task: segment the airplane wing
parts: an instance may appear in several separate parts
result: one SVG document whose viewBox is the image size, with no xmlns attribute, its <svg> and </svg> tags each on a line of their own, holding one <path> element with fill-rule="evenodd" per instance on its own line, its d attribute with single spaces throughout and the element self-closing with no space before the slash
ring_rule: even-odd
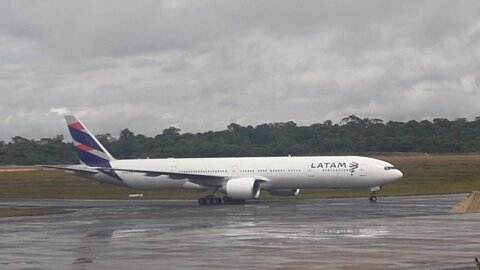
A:
<svg viewBox="0 0 480 270">
<path fill-rule="evenodd" d="M 104 172 L 119 171 L 134 172 L 139 173 L 143 173 L 147 176 L 154 177 L 163 175 L 167 175 L 172 179 L 181 180 L 193 178 L 196 179 L 222 179 L 226 177 L 221 176 L 217 176 L 197 174 L 190 174 L 180 173 L 161 171 L 145 170 L 133 169 L 113 168 L 107 167 L 94 167 L 80 166 L 82 167 L 76 165 L 72 166 L 65 166 L 45 165 L 41 165 L 38 167 L 50 168 L 62 170 L 81 172 L 90 173 L 97 173 L 100 171 Z"/>
<path fill-rule="evenodd" d="M 164 175 L 168 176 L 170 179 L 179 180 L 183 180 L 187 179 L 190 182 L 205 186 L 220 186 L 224 184 L 228 180 L 232 178 L 231 176 L 209 175 L 200 174 L 184 173 L 168 172 L 164 171 L 146 170 L 135 169 L 117 168 L 100 167 L 96 167 L 95 169 L 108 172 L 113 171 L 123 171 L 130 172 L 143 173 L 147 176 L 154 177 Z M 251 176 L 259 181 L 267 182 L 271 181 L 269 179 L 261 176 Z"/>
<path fill-rule="evenodd" d="M 148 176 L 154 177 L 164 175 L 170 176 L 170 178 L 175 179 L 183 179 L 192 177 L 199 178 L 214 179 L 225 178 L 222 176 L 205 175 L 199 174 L 183 173 L 179 173 L 163 171 L 148 170 L 134 169 L 117 168 L 101 167 L 92 167 L 90 168 L 102 171 L 124 171 L 128 172 L 145 173 L 147 177 Z"/>
<path fill-rule="evenodd" d="M 187 180 L 194 183 L 201 185 L 210 186 L 219 186 L 223 184 L 230 177 L 211 175 L 196 174 L 186 173 L 180 173 L 164 171 L 147 170 L 135 169 L 117 168 L 101 167 L 91 167 L 94 169 L 101 171 L 107 172 L 116 171 L 121 171 L 139 173 L 144 173 L 148 177 L 155 177 L 164 175 L 168 176 L 171 180 Z"/>
<path fill-rule="evenodd" d="M 105 172 L 107 173 L 117 171 L 121 171 L 138 173 L 142 173 L 149 177 L 155 177 L 164 175 L 168 176 L 171 180 L 187 180 L 193 183 L 205 186 L 220 186 L 224 184 L 228 180 L 233 178 L 229 176 L 211 175 L 198 174 L 186 173 L 180 173 L 164 171 L 149 170 L 133 169 L 121 168 L 99 167 L 91 167 L 83 165 L 63 166 L 45 165 L 41 165 L 41 167 L 57 169 L 78 172 L 94 174 L 100 172 Z M 266 182 L 271 181 L 264 177 L 258 176 L 254 176 L 255 179 L 260 180 Z"/>
</svg>

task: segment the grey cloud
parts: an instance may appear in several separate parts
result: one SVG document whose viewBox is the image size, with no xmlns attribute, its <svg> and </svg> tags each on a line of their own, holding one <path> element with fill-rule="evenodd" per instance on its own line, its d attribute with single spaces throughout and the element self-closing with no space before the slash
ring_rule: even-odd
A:
<svg viewBox="0 0 480 270">
<path fill-rule="evenodd" d="M 183 59 L 176 59 L 172 61 L 165 64 L 162 70 L 167 73 L 174 72 L 182 71 L 183 70 L 188 66 L 188 62 Z"/>
<path fill-rule="evenodd" d="M 352 114 L 389 120 L 428 119 L 434 117 L 478 117 L 476 100 L 480 100 L 479 72 L 480 54 L 480 3 L 476 1 L 335 1 L 213 1 L 8 1 L 0 3 L 0 94 L 0 139 L 7 140 L 16 135 L 37 138 L 66 132 L 58 108 L 64 108 L 79 115 L 95 132 L 116 134 L 125 127 L 140 133 L 155 135 L 169 125 L 176 125 L 186 132 L 224 129 L 231 121 L 253 126 L 268 121 L 294 121 L 307 125 L 329 119 L 335 121 Z"/>
<path fill-rule="evenodd" d="M 130 65 L 134 68 L 142 68 L 155 66 L 159 66 L 162 64 L 158 61 L 153 59 L 143 58 L 139 58 L 141 59 L 135 59 L 130 62 Z"/>
</svg>

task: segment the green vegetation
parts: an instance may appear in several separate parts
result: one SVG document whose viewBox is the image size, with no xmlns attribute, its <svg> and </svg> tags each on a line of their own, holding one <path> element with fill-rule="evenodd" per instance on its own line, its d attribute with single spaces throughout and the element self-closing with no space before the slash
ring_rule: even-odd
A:
<svg viewBox="0 0 480 270">
<path fill-rule="evenodd" d="M 204 195 L 203 191 L 185 190 L 160 190 L 156 191 L 148 190 L 136 190 L 98 183 L 53 170 L 35 170 L 37 171 L 0 172 L 0 198 L 77 198 L 100 199 L 127 199 L 130 193 L 144 193 L 144 199 L 196 199 Z M 441 155 L 430 156 L 422 155 L 407 155 L 399 156 L 376 157 L 394 163 L 403 171 L 405 176 L 400 180 L 384 187 L 380 195 L 405 195 L 428 194 L 459 193 L 468 193 L 474 190 L 480 190 L 480 155 L 455 155 L 451 156 Z M 369 189 L 348 190 L 302 190 L 299 196 L 294 198 L 302 199 L 307 198 L 369 196 Z M 266 192 L 262 192 L 262 199 L 293 199 L 290 197 L 272 197 Z"/>
<path fill-rule="evenodd" d="M 97 135 L 99 139 L 116 158 L 204 157 L 231 156 L 324 155 L 363 153 L 369 155 L 388 152 L 403 153 L 399 156 L 387 156 L 382 158 L 398 166 L 406 174 L 403 179 L 385 187 L 382 195 L 405 195 L 468 192 L 479 188 L 480 156 L 443 156 L 438 153 L 480 153 L 480 117 L 473 121 L 462 119 L 450 120 L 438 118 L 431 121 L 385 122 L 380 119 L 362 119 L 353 115 L 336 124 L 329 120 L 321 124 L 299 127 L 293 122 L 264 124 L 254 127 L 232 123 L 223 131 L 192 134 L 188 133 L 181 134 L 178 128 L 172 127 L 165 129 L 158 136 L 148 137 L 140 134 L 136 135 L 128 129 L 121 130 L 119 138 L 114 138 L 109 134 Z M 18 172 L 0 172 L 0 198 L 89 198 L 104 199 L 127 198 L 129 193 L 143 193 L 146 199 L 196 199 L 204 194 L 200 191 L 176 190 L 142 191 L 133 190 L 90 181 L 52 170 L 38 170 Z M 38 140 L 31 140 L 17 136 L 7 143 L 0 141 L 0 165 L 65 164 L 76 164 L 78 160 L 71 144 L 64 142 L 63 136 L 59 135 L 54 138 L 45 138 Z M 347 196 L 368 196 L 369 190 L 303 190 L 298 198 L 340 197 Z M 414 154 L 422 152 L 437 153 L 433 156 Z M 262 198 L 272 198 L 265 191 Z"/>
<path fill-rule="evenodd" d="M 389 195 L 395 195 L 399 194 L 404 195 L 429 194 L 450 193 L 469 193 L 473 190 L 480 190 L 480 156 L 476 155 L 466 155 L 462 156 L 448 155 L 433 156 L 419 155 L 419 156 L 385 157 L 384 160 L 390 161 L 398 167 L 404 172 L 404 178 L 387 186 L 382 194 Z"/>
<path fill-rule="evenodd" d="M 480 152 L 480 117 L 473 121 L 467 121 L 463 118 L 452 121 L 438 117 L 432 121 L 385 122 L 380 119 L 362 119 L 353 115 L 336 124 L 329 120 L 321 124 L 299 127 L 293 122 L 263 124 L 255 127 L 243 126 L 233 123 L 229 125 L 226 130 L 193 134 L 188 133 L 180 134 L 179 128 L 171 127 L 163 130 L 161 134 L 151 137 L 135 134 L 128 129 L 121 130 L 119 138 L 115 138 L 108 134 L 97 135 L 99 139 L 116 158 L 133 158 L 192 157 L 243 156 L 312 155 L 391 152 L 416 153 L 467 153 Z M 52 139 L 31 140 L 17 136 L 7 143 L 0 141 L 0 165 L 65 164 L 77 164 L 77 158 L 70 143 L 64 143 L 63 136 L 59 135 Z"/>
<path fill-rule="evenodd" d="M 66 199 L 70 198 L 89 199 L 127 199 L 130 193 L 143 193 L 145 197 L 150 199 L 155 198 L 171 199 L 180 198 L 197 198 L 202 194 L 200 191 L 180 190 L 160 190 L 156 191 L 146 190 L 137 190 L 106 184 L 96 182 L 70 175 L 58 170 L 37 170 L 33 171 L 5 172 L 0 172 L 0 198 L 47 198 Z"/>
<path fill-rule="evenodd" d="M 480 190 L 480 156 L 476 155 L 436 155 L 432 156 L 420 155 L 405 155 L 403 156 L 375 156 L 375 158 L 379 158 L 392 163 L 396 165 L 404 174 L 403 178 L 391 184 L 385 186 L 381 192 L 381 196 L 412 195 L 438 194 L 459 193 L 469 193 L 473 190 Z M 344 190 L 302 190 L 300 198 L 339 197 L 349 197 L 368 196 L 370 190 L 346 189 Z"/>
</svg>

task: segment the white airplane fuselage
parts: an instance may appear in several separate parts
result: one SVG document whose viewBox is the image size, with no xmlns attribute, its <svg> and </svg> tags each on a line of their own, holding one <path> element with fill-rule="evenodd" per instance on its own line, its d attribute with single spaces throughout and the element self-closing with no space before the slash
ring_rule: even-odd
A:
<svg viewBox="0 0 480 270">
<path fill-rule="evenodd" d="M 186 179 L 173 178 L 168 175 L 150 175 L 134 170 L 151 171 L 159 171 L 210 176 L 218 176 L 227 179 L 231 178 L 254 177 L 258 179 L 265 179 L 261 185 L 263 189 L 267 189 L 344 188 L 356 188 L 380 186 L 390 183 L 402 177 L 402 173 L 392 165 L 384 161 L 367 157 L 351 156 L 313 156 L 311 157 L 256 157 L 234 158 L 195 158 L 141 159 L 115 160 L 110 162 L 112 169 L 119 168 L 123 170 L 115 171 L 123 183 L 116 178 L 100 173 L 92 176 L 94 180 L 141 189 L 189 188 L 194 189 L 205 189 L 209 186 L 198 184 L 201 180 L 196 182 Z"/>
<path fill-rule="evenodd" d="M 74 116 L 65 116 L 75 149 L 82 164 L 67 167 L 49 166 L 54 168 L 61 169 L 79 176 L 107 183 L 139 189 L 163 189 L 172 188 L 204 189 L 209 192 L 209 196 L 199 199 L 199 204 L 217 204 L 234 200 L 240 201 L 259 198 L 261 190 L 268 190 L 272 195 L 287 196 L 296 196 L 300 189 L 312 188 L 356 188 L 369 187 L 372 192 L 371 200 L 376 200 L 375 192 L 383 185 L 396 180 L 402 177 L 402 173 L 391 164 L 374 158 L 354 156 L 269 157 L 220 158 L 144 159 L 138 159 L 116 160 L 108 151 L 82 123 Z M 216 191 L 221 191 L 227 195 L 222 199 L 213 197 Z"/>
</svg>

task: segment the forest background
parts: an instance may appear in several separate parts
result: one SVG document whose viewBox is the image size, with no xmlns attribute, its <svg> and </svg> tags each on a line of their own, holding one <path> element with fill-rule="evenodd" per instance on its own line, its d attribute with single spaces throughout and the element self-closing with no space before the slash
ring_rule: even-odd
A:
<svg viewBox="0 0 480 270">
<path fill-rule="evenodd" d="M 160 134 L 150 137 L 135 133 L 126 128 L 121 131 L 119 137 L 114 137 L 110 134 L 101 134 L 96 137 L 110 151 L 113 156 L 120 159 L 127 158 L 206 157 L 269 156 L 330 155 L 388 153 L 480 153 L 480 116 L 473 121 L 462 118 L 451 120 L 440 118 L 420 121 L 412 120 L 407 122 L 385 121 L 378 119 L 362 118 L 352 115 L 342 119 L 339 123 L 334 123 L 330 120 L 308 126 L 299 126 L 294 122 L 268 123 L 255 126 L 243 126 L 233 123 L 221 131 L 211 131 L 193 134 L 189 133 L 181 133 L 180 129 L 172 126 L 164 129 Z M 13 137 L 10 142 L 0 141 L 0 165 L 70 164 L 79 163 L 71 142 L 65 140 L 64 135 L 58 135 L 53 138 L 30 139 L 19 136 Z"/>
</svg>

